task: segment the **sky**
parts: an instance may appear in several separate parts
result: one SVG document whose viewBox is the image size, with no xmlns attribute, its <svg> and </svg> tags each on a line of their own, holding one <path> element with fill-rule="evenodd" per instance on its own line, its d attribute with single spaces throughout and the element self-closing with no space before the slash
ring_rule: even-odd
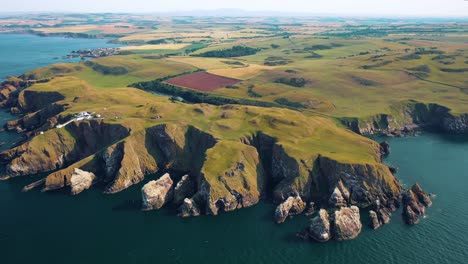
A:
<svg viewBox="0 0 468 264">
<path fill-rule="evenodd" d="M 0 12 L 119 12 L 157 13 L 166 12 L 221 9 L 240 9 L 252 11 L 273 11 L 278 12 L 340 15 L 401 16 L 447 16 L 468 17 L 468 0 L 2 0 Z"/>
</svg>

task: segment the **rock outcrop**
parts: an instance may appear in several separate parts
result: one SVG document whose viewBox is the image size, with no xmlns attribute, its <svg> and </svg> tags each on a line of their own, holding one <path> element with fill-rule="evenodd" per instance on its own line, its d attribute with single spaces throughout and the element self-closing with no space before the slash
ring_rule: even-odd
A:
<svg viewBox="0 0 468 264">
<path fill-rule="evenodd" d="M 76 195 L 80 193 L 85 190 L 89 189 L 93 183 L 96 177 L 93 173 L 84 171 L 77 168 L 75 168 L 70 180 L 71 192 L 72 195 Z"/>
<path fill-rule="evenodd" d="M 432 202 L 430 199 L 429 195 L 426 194 L 419 185 L 420 184 L 415 184 L 411 189 L 404 191 L 402 200 L 403 204 L 403 217 L 406 223 L 410 225 L 418 224 L 420 216 L 425 215 L 426 207 L 432 206 Z"/>
<path fill-rule="evenodd" d="M 381 223 L 376 212 L 371 210 L 369 212 L 369 227 L 370 227 L 375 230 L 381 227 Z"/>
<path fill-rule="evenodd" d="M 318 215 L 311 220 L 311 224 L 307 230 L 308 237 L 318 242 L 326 242 L 331 239 L 330 222 L 330 218 L 328 213 L 325 209 L 321 209 Z"/>
<path fill-rule="evenodd" d="M 182 205 L 179 207 L 178 212 L 178 216 L 184 218 L 198 216 L 200 215 L 200 210 L 197 205 L 195 201 L 193 199 L 185 198 L 183 201 Z"/>
<path fill-rule="evenodd" d="M 411 190 L 416 196 L 420 203 L 421 202 L 425 207 L 429 207 L 432 206 L 432 202 L 429 195 L 425 193 L 421 187 L 418 183 L 417 183 L 412 186 Z"/>
<path fill-rule="evenodd" d="M 297 215 L 301 213 L 305 210 L 306 206 L 305 202 L 300 198 L 302 197 L 289 197 L 288 199 L 279 205 L 277 207 L 275 211 L 275 220 L 277 224 L 285 222 L 288 217 L 291 216 Z"/>
<path fill-rule="evenodd" d="M 185 200 L 187 197 L 191 197 L 195 194 L 196 190 L 196 186 L 194 181 L 188 176 L 190 175 L 184 175 L 176 185 L 174 191 L 174 204 L 178 205 L 184 202 L 185 204 Z"/>
<path fill-rule="evenodd" d="M 360 218 L 359 208 L 355 206 L 345 207 L 339 210 L 334 212 L 333 219 L 334 217 L 332 231 L 333 229 L 333 238 L 339 241 L 354 239 L 360 234 L 362 227 L 361 223 Z"/>
<path fill-rule="evenodd" d="M 392 115 L 386 114 L 379 114 L 367 118 L 363 120 L 355 118 L 346 118 L 341 121 L 355 132 L 363 134 L 374 134 L 378 133 L 390 136 L 400 136 L 408 134 L 413 135 L 415 130 L 423 129 L 436 130 L 454 134 L 464 134 L 468 133 L 468 113 L 458 115 L 451 113 L 450 109 L 444 106 L 433 103 L 426 104 L 412 100 L 396 103 L 393 107 Z"/>
<path fill-rule="evenodd" d="M 220 212 L 225 212 L 234 210 L 251 206 L 259 202 L 265 183 L 265 175 L 258 152 L 254 147 L 238 142 L 223 140 L 219 140 L 213 148 L 208 149 L 207 154 L 207 158 L 202 168 L 198 183 L 198 191 L 196 196 L 200 197 L 204 202 L 207 214 L 217 215 Z M 218 166 L 222 162 L 224 166 Z"/>
<path fill-rule="evenodd" d="M 144 185 L 142 189 L 142 199 L 143 201 L 142 206 L 142 210 L 146 211 L 149 210 L 156 210 L 162 208 L 166 203 L 170 202 L 173 198 L 174 193 L 173 188 L 173 182 L 169 174 L 166 173 L 159 179 L 155 181 L 151 181 Z"/>
<path fill-rule="evenodd" d="M 121 125 L 109 124 L 99 121 L 93 120 L 89 122 L 72 123 L 65 129 L 55 129 L 47 131 L 43 134 L 37 136 L 32 140 L 10 150 L 0 153 L 0 160 L 7 163 L 6 168 L 6 174 L 11 177 L 23 176 L 52 171 L 65 168 L 68 165 L 72 164 L 92 155 L 102 148 L 115 142 L 129 135 L 129 130 Z"/>
<path fill-rule="evenodd" d="M 353 164 L 343 163 L 320 155 L 317 160 L 317 164 L 319 171 L 316 181 L 328 187 L 329 195 L 333 197 L 335 196 L 340 199 L 339 204 L 355 205 L 361 208 L 365 208 L 371 206 L 375 200 L 379 200 L 382 206 L 389 207 L 398 201 L 402 188 L 401 184 L 390 171 L 388 167 L 382 164 Z M 331 204 L 334 208 L 336 205 L 336 199 L 330 199 Z M 316 191 L 319 193 L 321 189 L 317 187 Z M 338 190 L 342 197 L 333 194 L 338 194 Z"/>
<path fill-rule="evenodd" d="M 331 196 L 330 197 L 329 202 L 328 202 L 331 207 L 341 207 L 346 206 L 346 203 L 342 195 L 340 190 L 336 187 L 333 192 Z"/>
<path fill-rule="evenodd" d="M 390 146 L 388 142 L 384 141 L 379 144 L 380 146 L 381 156 L 387 156 L 389 155 L 391 150 Z"/>
</svg>

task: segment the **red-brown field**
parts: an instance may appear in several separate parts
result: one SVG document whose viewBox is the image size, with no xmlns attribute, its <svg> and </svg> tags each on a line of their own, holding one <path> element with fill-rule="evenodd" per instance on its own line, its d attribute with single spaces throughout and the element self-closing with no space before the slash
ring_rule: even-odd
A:
<svg viewBox="0 0 468 264">
<path fill-rule="evenodd" d="M 184 87 L 201 91 L 205 92 L 209 92 L 214 90 L 220 88 L 235 84 L 241 81 L 239 80 L 220 76 L 212 74 L 205 72 L 198 72 L 189 74 L 173 78 L 166 81 L 166 83 L 178 86 Z"/>
</svg>

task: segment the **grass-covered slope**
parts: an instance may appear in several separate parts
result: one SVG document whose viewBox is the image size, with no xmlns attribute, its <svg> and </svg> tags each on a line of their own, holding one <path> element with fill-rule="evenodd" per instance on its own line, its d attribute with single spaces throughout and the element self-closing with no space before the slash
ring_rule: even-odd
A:
<svg viewBox="0 0 468 264">
<path fill-rule="evenodd" d="M 325 157 L 347 168 L 360 183 L 359 187 L 368 190 L 370 196 L 357 197 L 355 203 L 366 206 L 379 197 L 390 199 L 398 195 L 401 187 L 387 167 L 381 164 L 379 145 L 344 128 L 333 119 L 281 108 L 267 108 L 237 105 L 216 106 L 205 104 L 189 104 L 171 101 L 166 97 L 157 96 L 135 88 L 106 88 L 96 84 L 94 78 L 88 79 L 74 74 L 50 76 L 47 68 L 35 72 L 53 78 L 48 82 L 33 85 L 21 91 L 18 97 L 18 109 L 25 112 L 31 109 L 38 111 L 47 105 L 38 104 L 32 99 L 53 92 L 61 96 L 47 103 L 63 106 L 61 113 L 52 113 L 44 122 L 54 119 L 56 124 L 69 120 L 71 115 L 83 111 L 94 112 L 103 118 L 99 120 L 73 122 L 64 128 L 51 128 L 43 133 L 36 130 L 25 143 L 12 150 L 2 153 L 1 158 L 6 164 L 6 176 L 12 177 L 42 173 L 48 174 L 43 189 L 48 190 L 68 186 L 74 167 L 96 173 L 98 182 L 104 183 L 104 191 L 110 193 L 121 191 L 143 180 L 145 176 L 169 169 L 187 173 L 197 184 L 194 199 L 209 213 L 214 214 L 256 204 L 264 195 L 273 194 L 276 201 L 281 201 L 292 195 L 299 195 L 308 200 L 317 199 L 314 194 L 328 195 L 340 176 L 340 172 L 335 172 L 336 177 L 324 186 L 322 180 L 328 177 L 318 162 Z M 65 65 L 74 68 L 78 65 Z"/>
</svg>

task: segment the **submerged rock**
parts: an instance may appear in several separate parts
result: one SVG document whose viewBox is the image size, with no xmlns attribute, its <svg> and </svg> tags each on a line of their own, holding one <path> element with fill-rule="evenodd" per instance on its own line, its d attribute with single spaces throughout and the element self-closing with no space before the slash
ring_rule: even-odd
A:
<svg viewBox="0 0 468 264">
<path fill-rule="evenodd" d="M 297 215 L 301 213 L 305 210 L 306 205 L 305 203 L 299 196 L 295 197 L 290 196 L 287 200 L 282 203 L 276 208 L 275 215 L 275 219 L 276 223 L 283 223 L 287 218 L 289 216 Z"/>
<path fill-rule="evenodd" d="M 377 212 L 378 218 L 381 224 L 389 224 L 391 220 L 391 211 L 384 207 L 381 207 Z"/>
<path fill-rule="evenodd" d="M 311 220 L 311 224 L 308 229 L 307 232 L 308 232 L 308 236 L 315 241 L 320 242 L 326 242 L 331 239 L 330 226 L 329 215 L 327 211 L 325 209 L 321 209 L 318 215 Z"/>
<path fill-rule="evenodd" d="M 178 216 L 185 218 L 188 217 L 199 216 L 200 214 L 200 210 L 197 205 L 193 199 L 185 198 L 182 204 L 179 208 Z"/>
<path fill-rule="evenodd" d="M 76 195 L 80 193 L 85 190 L 89 189 L 93 183 L 96 177 L 95 174 L 81 170 L 82 169 L 75 168 L 70 180 L 71 192 L 72 195 Z"/>
<path fill-rule="evenodd" d="M 360 218 L 359 208 L 355 206 L 347 207 L 342 208 L 334 213 L 333 229 L 333 233 L 334 239 L 340 241 L 353 239 L 357 237 L 361 231 L 362 227 L 361 223 Z"/>
<path fill-rule="evenodd" d="M 142 210 L 156 210 L 161 208 L 165 204 L 172 200 L 174 195 L 173 186 L 173 182 L 169 174 L 165 173 L 161 178 L 156 181 L 151 181 L 146 184 L 142 189 L 142 197 L 143 201 L 142 206 Z"/>
</svg>

